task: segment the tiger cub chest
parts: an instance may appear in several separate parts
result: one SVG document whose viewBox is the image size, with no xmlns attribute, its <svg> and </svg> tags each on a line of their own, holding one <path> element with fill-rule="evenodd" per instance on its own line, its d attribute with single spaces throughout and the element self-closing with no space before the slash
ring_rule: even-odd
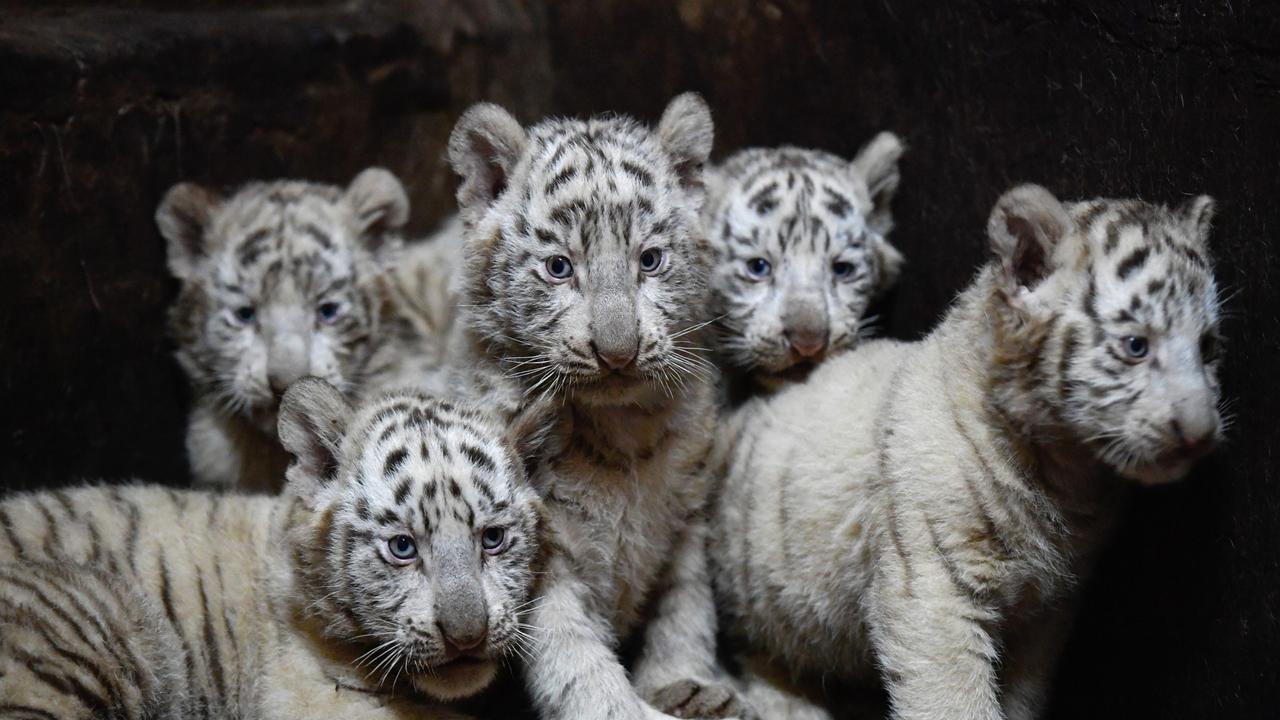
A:
<svg viewBox="0 0 1280 720">
<path fill-rule="evenodd" d="M 555 478 L 546 497 L 554 516 L 559 520 L 561 536 L 569 543 L 577 564 L 599 607 L 610 617 L 617 632 L 622 636 L 636 628 L 652 592 L 671 559 L 682 532 L 705 498 L 704 481 L 688 458 L 697 439 L 672 437 L 662 451 L 638 455 L 613 449 L 589 448 L 581 442 L 573 443 L 547 466 Z"/>
</svg>

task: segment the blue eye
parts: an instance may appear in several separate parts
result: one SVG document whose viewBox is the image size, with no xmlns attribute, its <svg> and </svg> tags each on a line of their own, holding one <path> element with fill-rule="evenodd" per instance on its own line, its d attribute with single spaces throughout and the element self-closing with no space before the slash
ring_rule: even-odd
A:
<svg viewBox="0 0 1280 720">
<path fill-rule="evenodd" d="M 326 302 L 319 305 L 317 309 L 317 314 L 320 320 L 327 323 L 330 323 L 337 319 L 340 309 L 339 303 L 335 302 Z"/>
<path fill-rule="evenodd" d="M 1141 359 L 1147 357 L 1149 350 L 1149 343 L 1147 338 L 1140 336 L 1128 336 L 1122 339 L 1122 344 L 1127 355 L 1133 359 Z"/>
<path fill-rule="evenodd" d="M 658 270 L 661 266 L 664 256 L 663 250 L 658 248 L 651 248 L 644 251 L 640 257 L 640 266 L 641 270 L 647 273 L 652 273 Z"/>
<path fill-rule="evenodd" d="M 413 539 L 406 535 L 398 535 L 388 540 L 388 548 L 393 557 L 399 560 L 408 561 L 417 557 L 417 550 L 416 545 Z"/>
<path fill-rule="evenodd" d="M 248 305 L 236 308 L 233 314 L 238 321 L 243 324 L 247 324 L 253 321 L 256 315 L 255 307 Z"/>
<path fill-rule="evenodd" d="M 546 270 L 551 277 L 557 279 L 565 279 L 569 277 L 573 274 L 573 267 L 569 259 L 562 255 L 558 255 L 547 259 L 545 263 Z"/>
<path fill-rule="evenodd" d="M 484 530 L 481 535 L 481 543 L 482 547 L 486 553 L 493 555 L 501 553 L 504 549 L 506 534 L 505 528 L 499 527 L 489 527 Z"/>
<path fill-rule="evenodd" d="M 767 277 L 771 272 L 771 264 L 766 259 L 757 257 L 746 260 L 746 267 L 749 276 L 755 279 L 761 279 Z"/>
<path fill-rule="evenodd" d="M 854 269 L 854 265 L 852 263 L 845 261 L 838 261 L 833 263 L 832 267 L 832 271 L 836 278 L 842 279 L 850 277 L 853 273 Z"/>
</svg>

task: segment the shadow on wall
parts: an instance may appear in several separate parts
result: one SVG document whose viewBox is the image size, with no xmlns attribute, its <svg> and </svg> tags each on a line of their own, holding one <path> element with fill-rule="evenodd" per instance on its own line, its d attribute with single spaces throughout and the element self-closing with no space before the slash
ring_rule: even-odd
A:
<svg viewBox="0 0 1280 720">
<path fill-rule="evenodd" d="M 1188 484 L 1141 494 L 1096 577 L 1058 677 L 1052 718 L 1140 718 L 1269 717 L 1280 703 L 1277 613 L 1280 590 L 1280 488 L 1276 488 L 1274 349 L 1280 341 L 1280 291 L 1277 287 L 1280 174 L 1280 10 L 1244 3 L 947 3 L 538 1 L 324 4 L 189 3 L 190 10 L 155 12 L 156 3 L 119 3 L 115 9 L 14 10 L 0 28 L 0 312 L 2 474 L 8 488 L 61 483 L 83 476 L 137 477 L 182 484 L 185 390 L 163 334 L 163 310 L 175 292 L 150 215 L 164 190 L 179 179 L 231 185 L 252 177 L 289 176 L 344 183 L 367 164 L 383 164 L 404 179 L 413 199 L 415 231 L 426 230 L 449 210 L 453 184 L 440 155 L 453 119 L 475 99 L 497 100 L 527 122 L 547 114 L 618 110 L 652 120 L 671 96 L 685 88 L 703 91 L 716 114 L 718 157 L 747 144 L 795 143 L 848 155 L 880 129 L 894 129 L 908 142 L 893 240 L 909 259 L 900 288 L 881 316 L 887 334 L 914 338 L 929 328 L 981 259 L 983 221 L 999 192 L 1018 181 L 1039 181 L 1064 198 L 1135 195 L 1171 203 L 1204 191 L 1220 202 L 1213 238 L 1219 279 L 1230 291 L 1225 391 L 1237 419 L 1228 444 Z"/>
</svg>

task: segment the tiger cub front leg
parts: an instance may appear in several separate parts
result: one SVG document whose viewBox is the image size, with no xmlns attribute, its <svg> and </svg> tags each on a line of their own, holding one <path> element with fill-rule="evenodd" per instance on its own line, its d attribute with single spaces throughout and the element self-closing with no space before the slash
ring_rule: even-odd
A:
<svg viewBox="0 0 1280 720">
<path fill-rule="evenodd" d="M 613 632 L 607 621 L 591 608 L 590 589 L 576 573 L 571 560 L 563 549 L 555 549 L 548 560 L 541 599 L 532 614 L 533 642 L 525 667 L 527 683 L 539 716 L 547 720 L 578 720 L 582 718 L 597 718 L 601 720 L 644 720 L 671 719 L 646 704 L 637 694 L 616 654 Z"/>
<path fill-rule="evenodd" d="M 659 710 L 683 718 L 755 717 L 732 684 L 718 670 L 715 659 L 716 617 L 706 557 L 707 524 L 702 519 L 695 519 L 689 523 L 676 546 L 674 558 L 665 578 L 667 590 L 658 601 L 654 618 L 646 629 L 643 650 L 635 667 L 634 681 L 643 696 Z"/>
<path fill-rule="evenodd" d="M 902 570 L 882 562 L 871 626 L 872 640 L 890 698 L 892 719 L 899 720 L 1002 720 L 996 673 L 997 644 L 987 628 L 999 626 L 997 613 L 949 584 L 942 567 L 914 567 L 909 583 Z"/>
</svg>

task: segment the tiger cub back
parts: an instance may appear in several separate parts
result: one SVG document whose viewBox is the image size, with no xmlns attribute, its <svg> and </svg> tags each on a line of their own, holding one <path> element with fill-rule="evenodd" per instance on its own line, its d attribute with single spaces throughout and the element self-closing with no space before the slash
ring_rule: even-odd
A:
<svg viewBox="0 0 1280 720">
<path fill-rule="evenodd" d="M 86 711 L 97 717 L 186 718 L 195 713 L 181 680 L 188 658 L 175 632 L 165 623 L 163 613 L 148 596 L 135 590 L 120 578 L 98 567 L 41 562 L 37 563 L 0 563 L 0 717 L 28 720 L 81 717 Z"/>
</svg>

